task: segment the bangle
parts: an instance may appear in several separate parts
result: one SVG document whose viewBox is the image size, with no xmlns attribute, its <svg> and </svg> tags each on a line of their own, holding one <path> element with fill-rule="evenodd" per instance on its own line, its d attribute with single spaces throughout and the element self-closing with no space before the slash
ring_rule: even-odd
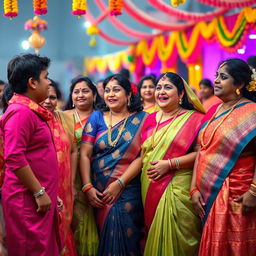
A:
<svg viewBox="0 0 256 256">
<path fill-rule="evenodd" d="M 83 185 L 82 190 L 82 192 L 86 192 L 90 190 L 92 187 L 93 189 L 93 185 L 90 183 L 86 183 L 88 184 Z"/>
<path fill-rule="evenodd" d="M 256 182 L 251 182 L 251 186 L 256 188 Z"/>
<path fill-rule="evenodd" d="M 192 199 L 192 195 L 197 191 L 198 191 L 200 190 L 196 187 L 192 189 L 189 193 L 189 194 Z"/>
<path fill-rule="evenodd" d="M 178 169 L 180 168 L 180 163 L 178 158 L 175 158 L 173 159 L 175 163 L 175 168 Z"/>
<path fill-rule="evenodd" d="M 172 170 L 173 168 L 172 164 L 171 159 L 168 159 L 169 165 L 169 169 Z"/>
<path fill-rule="evenodd" d="M 121 188 L 121 189 L 125 188 L 125 184 L 122 179 L 118 177 L 117 180 L 118 183 Z"/>
<path fill-rule="evenodd" d="M 256 192 L 255 192 L 250 189 L 249 188 L 248 192 L 255 197 L 256 197 Z"/>
<path fill-rule="evenodd" d="M 37 198 L 41 196 L 45 193 L 45 187 L 41 187 L 39 191 L 33 194 L 34 197 Z"/>
</svg>

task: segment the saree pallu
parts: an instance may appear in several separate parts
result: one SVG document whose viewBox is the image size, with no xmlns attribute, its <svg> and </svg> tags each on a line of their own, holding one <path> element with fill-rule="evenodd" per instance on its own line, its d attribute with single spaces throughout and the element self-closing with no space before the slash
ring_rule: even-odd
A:
<svg viewBox="0 0 256 256">
<path fill-rule="evenodd" d="M 93 159 L 91 165 L 91 169 L 93 173 L 95 187 L 102 193 L 108 185 L 113 182 L 124 173 L 133 160 L 139 156 L 140 150 L 140 135 L 141 129 L 146 113 L 142 112 L 135 113 L 129 117 L 126 123 L 125 128 L 120 138 L 114 148 L 108 145 L 108 130 L 101 111 L 93 114 L 87 123 L 82 142 L 94 144 L 94 150 Z M 140 196 L 140 177 L 137 176 L 123 189 L 114 203 L 110 205 L 106 204 L 103 209 L 97 209 L 97 221 L 100 230 L 99 233 L 100 239 L 98 255 L 141 255 L 140 246 L 140 241 L 143 235 L 142 231 L 143 225 L 143 208 Z M 118 136 L 119 130 L 124 121 L 121 121 L 112 128 L 112 141 Z M 102 127 L 100 132 L 94 127 Z"/>
<path fill-rule="evenodd" d="M 200 247 L 199 255 L 212 255 L 216 256 L 241 255 L 255 255 L 256 247 L 256 213 L 255 211 L 245 216 L 242 215 L 242 203 L 232 201 L 236 198 L 240 196 L 248 190 L 252 181 L 255 169 L 255 150 L 252 156 L 243 157 L 241 154 L 246 147 L 256 137 L 256 104 L 247 102 L 238 105 L 231 113 L 216 131 L 210 144 L 206 149 L 201 149 L 198 155 L 196 169 L 196 184 L 204 199 L 206 215 L 203 220 L 204 227 Z M 206 143 L 212 135 L 214 129 L 222 119 L 228 111 L 213 119 L 203 136 Z"/>
<path fill-rule="evenodd" d="M 189 111 L 180 114 L 166 130 L 166 128 L 172 119 L 166 121 L 159 124 L 159 128 L 155 135 L 155 141 L 159 141 L 154 149 L 150 149 L 151 145 L 152 134 L 156 124 L 156 112 L 148 117 L 143 128 L 142 137 L 144 154 L 143 159 L 143 167 L 141 176 L 142 188 L 142 197 L 144 205 L 145 216 L 145 220 L 148 231 L 148 235 L 145 248 L 144 255 L 164 255 L 168 256 L 197 255 L 200 237 L 200 219 L 196 216 L 189 194 L 190 185 L 192 177 L 192 169 L 180 169 L 176 171 L 172 171 L 157 181 L 149 180 L 147 173 L 147 169 L 151 168 L 150 161 L 178 157 L 187 154 L 196 138 L 201 122 L 203 115 L 194 111 Z"/>
<path fill-rule="evenodd" d="M 71 230 L 71 225 L 73 214 L 72 182 L 71 157 L 71 147 L 72 139 L 70 140 L 67 133 L 64 129 L 62 121 L 70 116 L 66 116 L 62 113 L 55 112 L 52 120 L 48 121 L 48 124 L 51 129 L 53 136 L 56 151 L 57 155 L 59 172 L 58 175 L 59 179 L 58 192 L 58 196 L 62 199 L 63 203 L 63 209 L 60 213 L 61 222 L 60 227 L 60 232 L 62 235 L 65 248 L 62 254 L 64 256 L 77 256 L 76 251 L 74 239 L 73 234 Z"/>
<path fill-rule="evenodd" d="M 96 224 L 94 216 L 94 210 L 89 204 L 86 198 L 86 195 L 81 191 L 82 187 L 82 182 L 78 165 L 78 170 L 76 171 L 75 184 L 75 188 L 77 192 L 76 197 L 74 203 L 74 211 L 73 215 L 72 228 L 74 235 L 78 256 L 93 256 L 97 255 L 99 239 L 98 238 L 98 233 Z M 74 124 L 75 140 L 77 144 L 78 149 L 80 149 L 83 128 L 80 123 L 75 121 L 75 116 L 73 116 L 74 120 Z M 88 118 L 82 120 L 83 126 L 87 122 Z M 79 165 L 79 160 L 77 164 Z"/>
<path fill-rule="evenodd" d="M 157 104 L 153 104 L 147 107 L 144 107 L 143 111 L 144 111 L 150 114 L 160 110 L 159 106 Z"/>
</svg>

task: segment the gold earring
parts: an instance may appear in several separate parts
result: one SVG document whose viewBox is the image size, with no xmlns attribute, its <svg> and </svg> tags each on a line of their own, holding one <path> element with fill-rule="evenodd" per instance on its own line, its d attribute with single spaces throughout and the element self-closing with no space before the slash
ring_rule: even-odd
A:
<svg viewBox="0 0 256 256">
<path fill-rule="evenodd" d="M 238 96 L 241 94 L 239 89 L 235 89 L 237 90 L 235 91 Z"/>
<path fill-rule="evenodd" d="M 179 99 L 179 103 L 181 106 L 182 102 L 182 98 Z"/>
<path fill-rule="evenodd" d="M 130 102 L 130 98 L 128 98 L 128 102 L 127 104 L 129 107 L 131 103 Z"/>
</svg>

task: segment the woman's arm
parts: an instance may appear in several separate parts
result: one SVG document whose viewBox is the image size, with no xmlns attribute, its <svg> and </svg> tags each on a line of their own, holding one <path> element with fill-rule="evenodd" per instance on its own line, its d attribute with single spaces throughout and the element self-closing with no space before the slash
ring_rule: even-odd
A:
<svg viewBox="0 0 256 256">
<path fill-rule="evenodd" d="M 71 154 L 70 158 L 71 162 L 71 175 L 72 181 L 73 197 L 76 192 L 75 191 L 74 185 L 75 183 L 76 174 L 78 165 L 78 152 L 77 145 L 76 143 L 72 143 L 71 146 Z"/>
<path fill-rule="evenodd" d="M 90 159 L 92 155 L 93 151 L 93 145 L 86 143 L 81 143 L 80 156 L 80 173 L 82 180 L 83 185 L 87 185 L 87 184 L 91 183 L 90 172 L 91 171 L 90 164 Z M 96 188 L 93 187 L 86 191 L 86 192 L 89 202 L 92 206 L 99 208 L 103 207 L 103 203 L 101 199 L 97 196 L 102 196 L 102 192 L 101 194 Z"/>
</svg>

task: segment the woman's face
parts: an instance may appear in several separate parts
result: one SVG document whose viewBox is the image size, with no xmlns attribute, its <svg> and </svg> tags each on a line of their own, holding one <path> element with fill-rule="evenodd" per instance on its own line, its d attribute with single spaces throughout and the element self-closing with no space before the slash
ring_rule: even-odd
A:
<svg viewBox="0 0 256 256">
<path fill-rule="evenodd" d="M 200 84 L 200 95 L 203 100 L 205 100 L 209 98 L 213 95 L 214 95 L 214 91 L 212 87 L 210 89 L 210 87 L 203 84 Z"/>
<path fill-rule="evenodd" d="M 51 112 L 52 112 L 56 109 L 57 105 L 57 97 L 56 92 L 54 87 L 50 86 L 49 85 L 48 93 L 48 97 L 42 104 L 42 106 L 46 108 Z"/>
<path fill-rule="evenodd" d="M 179 106 L 179 101 L 182 95 L 179 96 L 178 93 L 177 87 L 171 82 L 169 80 L 165 75 L 162 79 L 160 79 L 156 87 L 155 94 L 155 99 L 160 108 L 166 112 L 168 112 L 177 109 Z"/>
<path fill-rule="evenodd" d="M 122 112 L 126 110 L 127 110 L 128 96 L 127 96 L 124 88 L 120 85 L 119 85 L 118 81 L 113 79 L 114 80 L 110 80 L 107 84 L 104 91 L 104 100 L 109 109 L 115 112 Z"/>
<path fill-rule="evenodd" d="M 144 80 L 141 87 L 140 92 L 141 96 L 144 101 L 154 101 L 155 86 L 151 79 L 147 80 Z"/>
<path fill-rule="evenodd" d="M 74 88 L 72 94 L 72 101 L 75 107 L 76 108 L 82 111 L 83 110 L 87 110 L 92 108 L 93 107 L 94 97 L 93 92 L 89 87 L 85 81 L 80 81 L 82 82 L 77 83 Z"/>
<path fill-rule="evenodd" d="M 236 95 L 236 92 L 237 86 L 234 85 L 234 80 L 232 76 L 228 73 L 226 64 L 222 65 L 221 65 L 216 73 L 216 78 L 214 81 L 214 94 L 220 98 L 223 99 L 228 98 L 233 95 Z"/>
</svg>

